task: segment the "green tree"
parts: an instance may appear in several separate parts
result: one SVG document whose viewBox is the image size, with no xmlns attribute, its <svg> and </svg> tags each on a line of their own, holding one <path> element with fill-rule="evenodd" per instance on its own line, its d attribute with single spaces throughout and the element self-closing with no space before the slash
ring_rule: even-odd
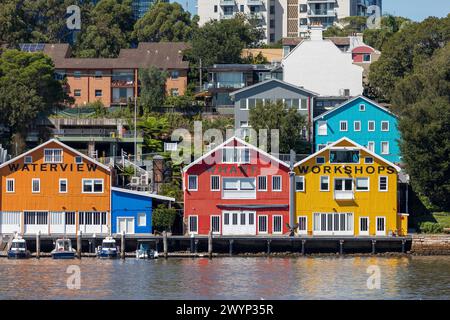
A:
<svg viewBox="0 0 450 320">
<path fill-rule="evenodd" d="M 63 102 L 68 99 L 63 90 L 60 82 L 54 79 L 54 69 L 53 64 L 50 58 L 41 53 L 27 53 L 14 50 L 6 50 L 0 57 L 0 121 L 9 131 L 6 143 L 9 143 L 12 135 L 16 133 L 21 133 L 26 131 L 36 118 L 39 113 L 49 113 L 60 107 Z"/>
<path fill-rule="evenodd" d="M 432 56 L 436 49 L 442 48 L 450 38 L 450 15 L 445 18 L 440 19 L 433 17 L 427 19 L 420 23 L 408 23 L 392 36 L 383 46 L 383 52 L 379 60 L 373 63 L 370 68 L 369 80 L 370 85 L 378 100 L 390 101 L 395 85 L 404 77 L 413 71 L 414 67 L 427 60 Z"/>
<path fill-rule="evenodd" d="M 177 3 L 166 3 L 160 2 L 153 5 L 149 11 L 134 24 L 133 38 L 139 42 L 182 41 L 186 41 L 190 40 L 197 24 L 197 18 L 193 21 L 189 12 L 184 11 L 182 6 Z"/>
<path fill-rule="evenodd" d="M 397 32 L 406 25 L 411 22 L 409 19 L 402 17 L 398 17 L 390 15 L 386 15 L 381 18 L 381 28 L 375 29 L 368 29 L 364 30 L 364 42 L 368 45 L 378 50 L 382 50 L 385 43 Z"/>
<path fill-rule="evenodd" d="M 200 60 L 203 68 L 219 63 L 241 63 L 241 53 L 243 48 L 256 46 L 262 39 L 262 35 L 259 29 L 254 26 L 249 19 L 241 15 L 237 15 L 234 19 L 215 20 L 211 21 L 199 28 L 194 33 L 192 40 L 192 48 L 186 52 L 191 65 L 191 72 L 190 77 L 195 80 L 198 79 L 198 69 L 200 66 Z"/>
<path fill-rule="evenodd" d="M 400 147 L 406 170 L 411 175 L 411 183 L 414 190 L 429 199 L 432 205 L 445 211 L 450 211 L 450 85 L 450 42 L 443 49 L 437 50 L 431 59 L 416 67 L 413 73 L 408 75 L 397 84 L 392 95 L 393 108 L 400 114 L 399 129 L 401 134 Z"/>
<path fill-rule="evenodd" d="M 75 55 L 79 57 L 90 58 L 96 57 L 109 58 L 117 56 L 121 48 L 128 48 L 133 26 L 133 21 L 132 0 L 101 0 L 92 11 L 90 17 L 90 21 L 86 26 L 82 25 L 82 31 L 79 36 L 79 40 L 75 48 Z"/>
<path fill-rule="evenodd" d="M 143 69 L 139 70 L 139 79 L 141 86 L 141 92 L 139 102 L 142 114 L 148 114 L 152 109 L 164 106 L 163 105 L 166 94 L 166 80 L 169 74 L 165 71 L 162 71 L 152 65 L 149 69 Z"/>
<path fill-rule="evenodd" d="M 145 145 L 149 152 L 163 152 L 163 144 L 162 139 L 168 134 L 169 130 L 169 124 L 167 118 L 163 117 L 158 117 L 150 116 L 141 121 L 138 124 L 138 128 L 143 131 Z"/>
<path fill-rule="evenodd" d="M 152 223 L 154 228 L 159 231 L 170 231 L 174 223 L 176 216 L 176 209 L 172 208 L 168 208 L 165 204 L 160 204 L 157 208 L 153 210 L 152 217 Z"/>
<path fill-rule="evenodd" d="M 12 47 L 13 47 L 22 42 L 28 42 L 29 38 L 29 34 L 27 30 L 27 23 L 25 20 L 25 15 L 23 7 L 21 4 L 22 0 L 3 0 L 0 9 L 0 43 L 4 43 Z"/>
<path fill-rule="evenodd" d="M 270 135 L 270 130 L 275 129 L 279 129 L 279 151 L 282 153 L 289 153 L 291 149 L 299 153 L 305 153 L 305 149 L 307 148 L 306 142 L 301 139 L 303 129 L 306 125 L 306 121 L 304 117 L 298 113 L 298 111 L 293 108 L 288 108 L 280 101 L 277 102 L 259 103 L 255 107 L 250 109 L 249 121 L 256 132 L 262 129 L 267 129 L 268 137 L 269 138 L 268 145 L 271 146 Z"/>
</svg>

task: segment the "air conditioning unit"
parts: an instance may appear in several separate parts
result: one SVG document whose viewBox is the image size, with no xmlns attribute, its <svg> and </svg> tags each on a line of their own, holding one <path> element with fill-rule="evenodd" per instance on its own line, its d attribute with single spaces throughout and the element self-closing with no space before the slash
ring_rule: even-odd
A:
<svg viewBox="0 0 450 320">
<path fill-rule="evenodd" d="M 140 178 L 138 177 L 132 177 L 131 180 L 130 185 L 133 186 L 138 186 L 140 183 Z"/>
</svg>

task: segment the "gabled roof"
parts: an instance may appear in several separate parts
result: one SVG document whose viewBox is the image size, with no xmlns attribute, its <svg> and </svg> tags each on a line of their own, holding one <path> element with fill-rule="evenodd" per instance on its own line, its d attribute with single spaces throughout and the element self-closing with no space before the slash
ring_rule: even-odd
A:
<svg viewBox="0 0 450 320">
<path fill-rule="evenodd" d="M 234 91 L 228 95 L 233 96 L 242 92 L 253 89 L 271 82 L 276 82 L 277 84 L 284 85 L 291 87 L 292 89 L 302 91 L 311 95 L 318 96 L 318 94 L 302 87 L 296 86 L 292 84 L 282 81 L 278 79 L 270 79 L 263 81 L 241 89 Z"/>
<path fill-rule="evenodd" d="M 131 194 L 145 197 L 152 198 L 160 200 L 164 200 L 168 201 L 175 202 L 175 198 L 159 195 L 146 192 L 138 191 L 134 190 L 126 189 L 115 187 L 111 187 L 111 191 L 113 191 Z"/>
<path fill-rule="evenodd" d="M 185 167 L 183 168 L 183 172 L 185 172 L 190 168 L 204 159 L 208 157 L 213 153 L 221 149 L 232 141 L 236 141 L 261 154 L 278 163 L 287 168 L 289 168 L 289 165 L 288 165 L 282 161 L 266 152 L 243 140 L 235 136 L 233 136 L 218 146 L 211 150 L 207 153 L 197 159 Z"/>
<path fill-rule="evenodd" d="M 0 165 L 0 168 L 2 168 L 9 164 L 14 162 L 23 157 L 34 152 L 35 151 L 40 149 L 51 143 L 55 143 L 68 150 L 74 153 L 78 156 L 80 156 L 89 161 L 108 171 L 111 171 L 109 167 L 86 155 L 72 148 L 67 145 L 56 139 L 51 139 L 46 142 L 30 150 L 7 161 Z"/>
<path fill-rule="evenodd" d="M 380 105 L 374 101 L 362 95 L 360 95 L 348 100 L 332 109 L 318 116 L 313 119 L 315 121 L 319 119 L 323 119 L 326 116 L 349 104 L 353 102 L 358 99 L 362 99 L 380 109 L 392 115 L 397 118 L 397 115 L 396 115 L 388 109 Z"/>
<path fill-rule="evenodd" d="M 306 162 L 327 150 L 333 149 L 337 145 L 343 141 L 346 141 L 352 144 L 358 149 L 362 150 L 367 153 L 376 158 L 382 161 L 396 169 L 399 173 L 401 170 L 401 168 L 389 161 L 373 152 L 361 145 L 346 137 L 344 137 L 340 139 L 331 144 L 324 148 L 314 153 L 302 160 L 298 162 L 294 165 L 294 168 Z"/>
</svg>

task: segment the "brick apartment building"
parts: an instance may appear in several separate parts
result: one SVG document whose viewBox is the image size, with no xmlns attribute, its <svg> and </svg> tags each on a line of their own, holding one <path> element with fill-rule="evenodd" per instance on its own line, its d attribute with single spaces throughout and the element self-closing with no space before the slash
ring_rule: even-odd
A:
<svg viewBox="0 0 450 320">
<path fill-rule="evenodd" d="M 82 106 L 100 100 L 106 107 L 123 105 L 139 94 L 138 70 L 154 66 L 169 73 L 166 83 L 166 91 L 168 95 L 184 95 L 187 85 L 187 76 L 189 65 L 183 58 L 183 51 L 188 48 L 186 43 L 140 43 L 137 48 L 121 50 L 118 58 L 71 58 L 71 47 L 67 44 L 45 44 L 42 51 L 53 59 L 57 76 L 62 79 L 67 77 L 67 90 L 70 96 L 75 99 L 75 105 Z"/>
</svg>

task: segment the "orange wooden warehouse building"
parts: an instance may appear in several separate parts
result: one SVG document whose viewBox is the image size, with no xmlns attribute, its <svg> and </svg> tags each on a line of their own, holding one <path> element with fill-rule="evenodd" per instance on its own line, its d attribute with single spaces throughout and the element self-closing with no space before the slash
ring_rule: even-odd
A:
<svg viewBox="0 0 450 320">
<path fill-rule="evenodd" d="M 73 234 L 79 231 L 90 234 L 108 234 L 110 227 L 110 203 L 111 171 L 109 167 L 96 161 L 56 140 L 52 139 L 27 152 L 0 165 L 0 220 L 0 233 L 9 233 L 18 232 L 22 234 L 34 234 L 38 232 L 45 234 Z"/>
</svg>

